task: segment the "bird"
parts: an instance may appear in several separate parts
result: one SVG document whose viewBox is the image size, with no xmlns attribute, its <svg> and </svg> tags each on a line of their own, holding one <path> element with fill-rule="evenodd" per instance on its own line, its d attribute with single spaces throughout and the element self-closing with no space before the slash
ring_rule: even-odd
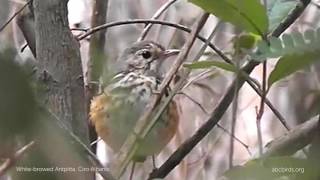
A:
<svg viewBox="0 0 320 180">
<path fill-rule="evenodd" d="M 133 130 L 136 123 L 139 118 L 144 112 L 147 105 L 150 99 L 153 94 L 159 92 L 159 87 L 164 77 L 165 73 L 161 71 L 160 65 L 171 56 L 178 54 L 179 50 L 170 49 L 166 49 L 161 45 L 153 41 L 144 40 L 133 44 L 125 49 L 119 57 L 117 61 L 114 74 L 108 84 L 103 89 L 101 93 L 94 97 L 91 102 L 89 115 L 91 123 L 93 124 L 97 133 L 106 144 L 115 152 L 119 151 L 128 136 Z M 170 103 L 159 119 L 146 137 L 139 142 L 139 146 L 132 159 L 135 162 L 144 162 L 148 156 L 156 155 L 166 146 L 176 133 L 179 122 L 179 116 L 177 104 L 173 99 Z M 168 93 L 169 88 L 165 89 Z"/>
</svg>

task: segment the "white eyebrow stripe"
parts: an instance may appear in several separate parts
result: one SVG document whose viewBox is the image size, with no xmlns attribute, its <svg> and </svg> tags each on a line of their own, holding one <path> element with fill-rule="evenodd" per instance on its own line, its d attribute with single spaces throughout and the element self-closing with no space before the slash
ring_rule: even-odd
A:
<svg viewBox="0 0 320 180">
<path fill-rule="evenodd" d="M 126 75 L 122 72 L 121 72 L 117 74 L 112 78 L 112 80 L 123 77 Z"/>
</svg>

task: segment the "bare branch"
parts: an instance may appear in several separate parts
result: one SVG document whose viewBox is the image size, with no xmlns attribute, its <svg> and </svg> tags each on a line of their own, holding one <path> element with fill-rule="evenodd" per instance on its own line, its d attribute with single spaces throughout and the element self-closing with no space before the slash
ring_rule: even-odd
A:
<svg viewBox="0 0 320 180">
<path fill-rule="evenodd" d="M 258 139 L 259 155 L 260 156 L 262 155 L 263 149 L 262 133 L 261 130 L 261 120 L 264 113 L 265 106 L 265 101 L 267 93 L 266 85 L 267 81 L 267 63 L 265 60 L 262 65 L 263 65 L 262 76 L 262 94 L 261 98 L 260 105 L 259 109 L 257 110 L 256 119 L 256 123 Z"/>
<path fill-rule="evenodd" d="M 297 126 L 282 136 L 273 140 L 266 145 L 264 155 L 263 153 L 262 158 L 267 158 L 273 156 L 280 156 L 291 155 L 297 151 L 301 149 L 307 145 L 312 142 L 314 136 L 315 136 L 318 129 L 318 125 L 319 121 L 318 117 L 315 117 L 310 120 L 309 120 L 304 123 Z"/>
<path fill-rule="evenodd" d="M 287 129 L 285 130 L 290 130 L 290 128 L 288 124 L 287 124 L 285 119 L 281 114 L 273 105 L 267 97 L 265 97 L 265 102 L 270 109 L 278 119 L 282 125 Z M 248 84 L 252 87 L 257 94 L 261 97 L 263 96 L 263 92 L 259 89 L 260 85 L 259 82 L 257 82 L 253 79 L 248 76 L 243 74 L 245 77 L 245 78 L 249 79 L 248 78 L 252 80 L 246 80 Z"/>
<path fill-rule="evenodd" d="M 218 123 L 217 122 L 217 127 L 219 128 L 226 133 L 235 139 L 235 141 L 236 141 L 242 145 L 246 150 L 251 157 L 252 154 L 250 150 L 249 151 L 249 146 L 246 144 L 244 142 L 234 135 L 233 135 L 226 129 Z"/>
<path fill-rule="evenodd" d="M 0 167 L 0 177 L 4 175 L 9 169 L 15 165 L 17 161 L 19 161 L 26 152 L 32 148 L 35 144 L 34 140 L 33 142 L 32 140 L 31 142 L 24 146 L 16 152 L 15 153 L 13 156 L 5 160 L 5 161 Z"/>
<path fill-rule="evenodd" d="M 3 31 L 3 30 L 15 17 L 19 14 L 30 4 L 31 0 L 30 0 L 26 3 L 11 16 L 13 17 L 11 17 L 7 20 L 8 21 L 4 23 L 0 28 L 0 32 Z"/>
<path fill-rule="evenodd" d="M 167 9 L 174 3 L 178 0 L 169 0 L 159 8 L 157 12 L 153 15 L 151 19 L 153 20 L 159 18 L 165 11 Z M 145 38 L 147 34 L 150 30 L 152 26 L 151 22 L 150 24 L 146 24 L 148 25 L 143 29 L 143 31 L 137 41 L 141 41 Z"/>
</svg>

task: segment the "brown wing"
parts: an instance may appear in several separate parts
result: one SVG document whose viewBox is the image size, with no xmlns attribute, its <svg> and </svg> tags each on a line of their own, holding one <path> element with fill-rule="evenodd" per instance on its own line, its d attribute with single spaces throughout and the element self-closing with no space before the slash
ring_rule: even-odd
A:
<svg viewBox="0 0 320 180">
<path fill-rule="evenodd" d="M 161 139 L 159 139 L 163 142 L 164 146 L 168 143 L 170 142 L 170 141 L 176 133 L 178 127 L 179 121 L 179 115 L 177 105 L 175 101 L 173 101 L 169 104 L 168 111 L 168 118 L 169 116 L 168 122 L 168 126 L 162 130 L 160 134 L 162 135 Z"/>
</svg>

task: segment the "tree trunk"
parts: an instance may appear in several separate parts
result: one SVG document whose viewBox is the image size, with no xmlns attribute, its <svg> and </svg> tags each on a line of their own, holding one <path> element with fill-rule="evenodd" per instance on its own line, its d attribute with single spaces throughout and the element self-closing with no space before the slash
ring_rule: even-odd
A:
<svg viewBox="0 0 320 180">
<path fill-rule="evenodd" d="M 83 79 L 80 52 L 78 43 L 70 31 L 67 16 L 67 0 L 34 0 L 35 23 L 36 45 L 36 53 L 39 66 L 40 79 L 45 85 L 45 92 L 43 102 L 57 117 L 64 122 L 67 127 L 75 133 L 84 143 L 88 144 L 88 128 L 86 119 L 87 115 L 85 108 L 85 101 Z"/>
</svg>

